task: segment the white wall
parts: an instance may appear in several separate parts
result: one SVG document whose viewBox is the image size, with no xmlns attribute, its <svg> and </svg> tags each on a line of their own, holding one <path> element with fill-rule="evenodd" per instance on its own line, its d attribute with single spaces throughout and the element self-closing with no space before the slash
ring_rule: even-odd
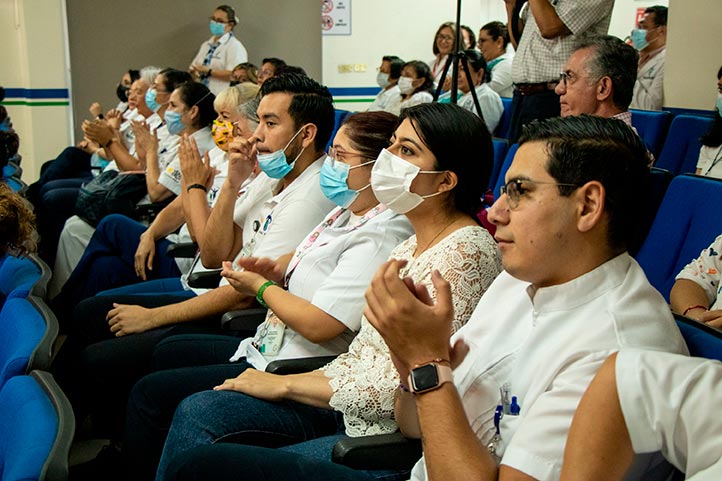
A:
<svg viewBox="0 0 722 481">
<path fill-rule="evenodd" d="M 64 0 L 0 0 L 0 54 L 0 83 L 5 89 L 68 89 L 68 72 L 66 56 L 66 36 L 64 32 Z M 67 98 L 33 98 L 33 90 L 27 97 L 8 95 L 3 103 L 6 107 L 21 141 L 20 152 L 22 156 L 23 180 L 29 183 L 36 179 L 42 162 L 55 157 L 63 148 L 72 143 L 70 123 L 70 109 Z"/>
</svg>

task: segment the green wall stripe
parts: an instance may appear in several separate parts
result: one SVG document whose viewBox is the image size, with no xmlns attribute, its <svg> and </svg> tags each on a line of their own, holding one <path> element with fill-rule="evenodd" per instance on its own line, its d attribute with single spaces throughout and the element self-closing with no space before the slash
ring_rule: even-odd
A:
<svg viewBox="0 0 722 481">
<path fill-rule="evenodd" d="M 374 98 L 369 98 L 371 99 L 334 99 L 335 104 L 336 103 L 368 103 L 373 102 Z"/>
</svg>

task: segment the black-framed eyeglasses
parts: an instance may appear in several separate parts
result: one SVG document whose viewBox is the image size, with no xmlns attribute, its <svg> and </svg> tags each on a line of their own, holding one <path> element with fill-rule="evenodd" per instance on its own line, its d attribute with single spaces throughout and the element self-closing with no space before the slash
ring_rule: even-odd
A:
<svg viewBox="0 0 722 481">
<path fill-rule="evenodd" d="M 563 84 L 564 88 L 567 88 L 567 83 L 569 82 L 573 83 L 574 79 L 575 78 L 573 74 L 566 72 L 561 72 L 559 75 L 559 82 Z"/>
<path fill-rule="evenodd" d="M 517 208 L 522 195 L 524 195 L 527 191 L 523 184 L 549 185 L 571 187 L 578 188 L 579 186 L 575 184 L 538 181 L 527 179 L 513 179 L 500 187 L 500 196 L 506 194 L 509 207 L 512 210 Z"/>
<path fill-rule="evenodd" d="M 226 21 L 221 19 L 218 19 L 213 17 L 209 17 L 209 20 L 219 23 L 223 24 L 227 24 L 231 22 L 230 21 Z"/>
<path fill-rule="evenodd" d="M 454 40 L 454 37 L 449 35 L 438 34 L 436 37 L 437 40 L 448 41 L 450 41 L 449 42 Z"/>
</svg>

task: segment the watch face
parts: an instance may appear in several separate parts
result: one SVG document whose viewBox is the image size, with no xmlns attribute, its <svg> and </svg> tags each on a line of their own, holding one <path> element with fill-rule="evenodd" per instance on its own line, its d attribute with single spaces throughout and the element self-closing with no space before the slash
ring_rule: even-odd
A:
<svg viewBox="0 0 722 481">
<path fill-rule="evenodd" d="M 418 392 L 430 389 L 438 386 L 439 380 L 436 366 L 433 364 L 428 364 L 423 366 L 416 368 L 411 371 L 411 376 L 413 391 Z"/>
</svg>

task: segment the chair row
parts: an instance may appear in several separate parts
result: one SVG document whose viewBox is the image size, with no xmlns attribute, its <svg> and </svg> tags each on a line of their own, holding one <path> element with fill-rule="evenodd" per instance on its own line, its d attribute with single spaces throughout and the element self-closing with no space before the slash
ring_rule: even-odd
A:
<svg viewBox="0 0 722 481">
<path fill-rule="evenodd" d="M 65 481 L 68 477 L 68 459 L 75 428 L 75 421 L 70 403 L 49 373 L 35 370 L 28 375 L 15 376 L 0 388 L 0 432 L 2 436 L 0 443 L 0 481 Z"/>
</svg>

